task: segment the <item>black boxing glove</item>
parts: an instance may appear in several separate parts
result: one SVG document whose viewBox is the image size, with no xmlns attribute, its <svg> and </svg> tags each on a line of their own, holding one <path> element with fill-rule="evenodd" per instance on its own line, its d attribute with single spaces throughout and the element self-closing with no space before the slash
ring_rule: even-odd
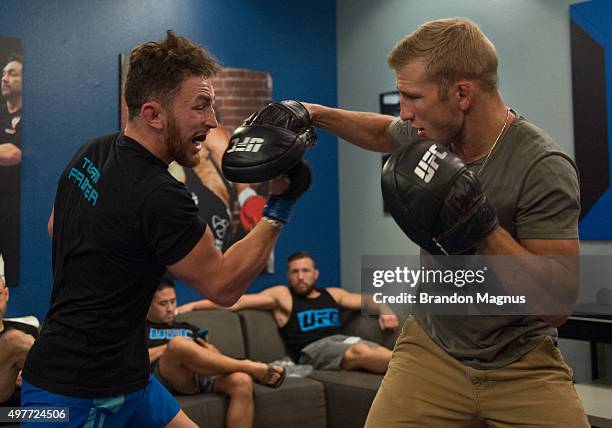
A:
<svg viewBox="0 0 612 428">
<path fill-rule="evenodd" d="M 309 189 L 312 180 L 312 176 L 310 168 L 304 160 L 301 160 L 285 174 L 290 182 L 288 188 L 281 194 L 270 194 L 264 207 L 263 215 L 268 218 L 279 222 L 285 224 L 289 222 L 294 203 L 301 195 Z"/>
<path fill-rule="evenodd" d="M 450 187 L 444 201 L 439 217 L 437 227 L 438 234 L 435 239 L 448 254 L 460 254 L 470 251 L 493 231 L 498 224 L 498 218 L 495 211 L 482 191 L 478 177 L 466 168 Z"/>
<path fill-rule="evenodd" d="M 271 103 L 245 120 L 234 132 L 222 160 L 222 171 L 227 179 L 234 182 L 247 183 L 264 182 L 285 173 L 302 159 L 307 149 L 315 145 L 316 141 L 316 134 L 311 125 L 310 115 L 305 107 L 301 103 L 290 100 L 279 102 Z"/>
<path fill-rule="evenodd" d="M 381 179 L 383 198 L 393 218 L 410 239 L 432 254 L 460 254 L 469 251 L 493 231 L 498 224 L 497 216 L 481 189 L 478 179 L 457 156 L 449 152 L 447 148 L 441 144 L 430 141 L 420 141 L 403 145 L 391 155 L 384 166 Z"/>
</svg>

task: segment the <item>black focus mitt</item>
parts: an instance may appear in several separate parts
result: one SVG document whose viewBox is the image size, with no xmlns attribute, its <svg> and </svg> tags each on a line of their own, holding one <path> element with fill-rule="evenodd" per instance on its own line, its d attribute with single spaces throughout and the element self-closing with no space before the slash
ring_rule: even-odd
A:
<svg viewBox="0 0 612 428">
<path fill-rule="evenodd" d="M 498 223 L 497 216 L 481 189 L 479 180 L 466 166 L 463 161 L 449 151 L 444 145 L 430 141 L 420 141 L 403 145 L 390 156 L 383 168 L 381 180 L 384 201 L 395 221 L 411 240 L 432 254 L 460 254 L 471 250 L 483 239 L 491 233 Z"/>
<path fill-rule="evenodd" d="M 271 103 L 245 120 L 234 132 L 222 160 L 222 171 L 226 178 L 231 181 L 243 183 L 263 182 L 283 174 L 289 170 L 302 159 L 307 149 L 313 146 L 316 141 L 316 133 L 312 127 L 309 113 L 301 103 L 289 100 L 280 102 Z"/>
</svg>

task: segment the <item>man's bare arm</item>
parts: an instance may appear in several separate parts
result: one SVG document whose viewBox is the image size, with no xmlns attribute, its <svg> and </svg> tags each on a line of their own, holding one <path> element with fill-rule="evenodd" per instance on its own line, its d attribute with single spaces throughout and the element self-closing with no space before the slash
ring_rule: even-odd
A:
<svg viewBox="0 0 612 428">
<path fill-rule="evenodd" d="M 257 225 L 254 229 L 241 240 L 232 245 L 225 253 L 221 253 L 214 245 L 211 231 L 208 227 L 200 240 L 185 257 L 175 264 L 168 266 L 168 270 L 176 277 L 194 288 L 211 300 L 219 305 L 228 307 L 234 304 L 253 280 L 259 275 L 266 263 L 270 253 L 276 242 L 280 229 L 262 220 Z"/>
<path fill-rule="evenodd" d="M 2 143 L 0 146 L 0 166 L 13 166 L 17 165 L 21 162 L 22 152 L 18 147 L 11 143 Z"/>
<path fill-rule="evenodd" d="M 49 237 L 51 237 L 53 236 L 54 218 L 54 207 L 53 207 L 50 215 L 48 220 L 47 229 Z"/>
<path fill-rule="evenodd" d="M 152 363 L 161 357 L 162 355 L 165 351 L 167 347 L 167 344 L 163 345 L 148 348 L 150 363 Z"/>
<path fill-rule="evenodd" d="M 263 292 L 252 294 L 248 294 L 241 296 L 231 307 L 225 307 L 217 304 L 210 300 L 206 299 L 188 303 L 180 306 L 177 309 L 177 313 L 182 313 L 199 310 L 226 309 L 232 311 L 237 311 L 243 309 L 257 309 L 272 310 L 277 307 L 277 301 L 268 293 Z"/>
<path fill-rule="evenodd" d="M 372 310 L 374 313 L 383 314 L 394 314 L 393 310 L 386 304 L 375 304 L 368 298 L 358 293 L 351 293 L 344 289 L 335 287 L 331 287 L 326 289 L 341 307 L 350 310 L 360 310 L 364 304 L 368 304 L 368 310 Z M 370 303 L 372 304 L 370 308 Z"/>
<path fill-rule="evenodd" d="M 355 293 L 351 293 L 344 289 L 336 287 L 330 287 L 326 288 L 327 292 L 331 295 L 339 306 L 345 309 L 354 310 L 360 310 L 362 303 L 362 295 Z"/>
<path fill-rule="evenodd" d="M 398 320 L 396 315 L 390 307 L 386 304 L 375 304 L 369 296 L 365 297 L 357 293 L 351 293 L 341 288 L 332 287 L 334 288 L 327 288 L 327 290 L 338 304 L 343 308 L 351 310 L 362 310 L 362 305 L 366 305 L 368 313 L 375 313 L 379 314 L 379 324 L 382 330 L 387 329 L 395 330 L 398 325 Z"/>
<path fill-rule="evenodd" d="M 556 327 L 562 324 L 568 318 L 577 297 L 579 288 L 579 241 L 575 239 L 564 240 L 540 239 L 529 239 L 518 242 L 504 229 L 498 226 L 491 235 L 487 237 L 479 247 L 478 252 L 484 255 L 506 255 L 515 257 L 494 264 L 495 271 L 509 294 L 526 296 L 527 308 L 535 314 L 545 314 L 540 317 L 550 325 Z"/>
<path fill-rule="evenodd" d="M 357 146 L 371 151 L 382 152 L 391 152 L 395 148 L 395 144 L 389 133 L 389 127 L 396 119 L 395 117 L 376 113 L 364 112 L 358 112 L 328 107 L 317 104 L 303 103 L 307 109 L 315 126 L 333 134 Z"/>
</svg>

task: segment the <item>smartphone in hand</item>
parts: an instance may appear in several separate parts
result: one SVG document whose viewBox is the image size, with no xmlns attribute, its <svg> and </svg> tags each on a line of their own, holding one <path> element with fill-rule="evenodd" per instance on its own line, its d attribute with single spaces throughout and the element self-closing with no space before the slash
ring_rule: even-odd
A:
<svg viewBox="0 0 612 428">
<path fill-rule="evenodd" d="M 204 342 L 209 343 L 208 336 L 208 329 L 202 328 L 203 329 L 198 329 L 198 331 L 196 333 L 196 338 L 199 338 L 203 340 Z"/>
</svg>

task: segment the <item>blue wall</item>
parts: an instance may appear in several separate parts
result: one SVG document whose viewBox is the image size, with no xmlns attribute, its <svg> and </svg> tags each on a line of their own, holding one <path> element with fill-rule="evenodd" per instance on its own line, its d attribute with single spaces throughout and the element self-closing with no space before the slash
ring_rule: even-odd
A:
<svg viewBox="0 0 612 428">
<path fill-rule="evenodd" d="M 324 0 L 291 4 L 278 0 L 221 0 L 215 1 L 193 0 L 49 0 L 45 1 L 21 0 L 13 2 L 3 2 L 0 17 L 0 35 L 21 37 L 24 54 L 24 110 L 22 180 L 21 280 L 19 288 L 12 289 L 8 316 L 31 314 L 43 317 L 48 307 L 51 285 L 50 241 L 46 233 L 46 222 L 52 206 L 58 174 L 77 148 L 89 138 L 118 128 L 119 67 L 118 55 L 145 41 L 161 38 L 168 27 L 205 46 L 226 66 L 270 71 L 272 75 L 275 99 L 294 98 L 336 105 L 336 58 L 335 3 Z M 337 150 L 334 138 L 321 134 L 318 146 L 309 153 L 308 158 L 315 172 L 313 188 L 298 204 L 293 220 L 283 232 L 276 249 L 276 275 L 261 276 L 251 287 L 250 292 L 285 281 L 285 259 L 292 252 L 303 248 L 311 251 L 318 260 L 322 285 L 339 285 L 338 181 Z M 179 301 L 197 297 L 197 293 L 186 287 L 179 287 Z"/>
</svg>

